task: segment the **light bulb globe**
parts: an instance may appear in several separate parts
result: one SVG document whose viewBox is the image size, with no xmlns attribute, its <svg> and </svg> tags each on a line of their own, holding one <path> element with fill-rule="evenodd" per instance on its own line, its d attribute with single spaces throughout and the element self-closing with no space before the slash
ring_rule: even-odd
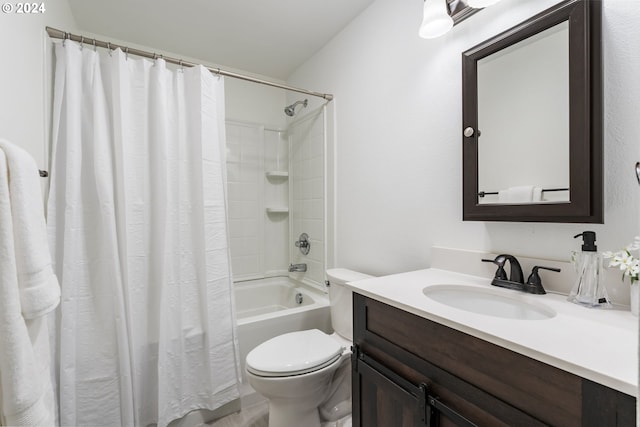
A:
<svg viewBox="0 0 640 427">
<path fill-rule="evenodd" d="M 423 20 L 419 30 L 419 36 L 426 39 L 436 38 L 448 32 L 453 26 L 453 20 L 448 12 L 446 0 L 425 0 L 423 11 Z"/>
</svg>

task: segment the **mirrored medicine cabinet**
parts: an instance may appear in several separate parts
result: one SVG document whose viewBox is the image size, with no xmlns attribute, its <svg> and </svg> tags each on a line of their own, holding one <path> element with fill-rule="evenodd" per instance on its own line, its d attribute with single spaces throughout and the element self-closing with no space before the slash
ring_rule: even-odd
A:
<svg viewBox="0 0 640 427">
<path fill-rule="evenodd" d="M 463 159 L 463 220 L 587 223 L 603 223 L 602 75 L 601 54 L 601 0 L 567 0 L 484 42 L 463 53 L 463 121 L 462 125 Z"/>
</svg>

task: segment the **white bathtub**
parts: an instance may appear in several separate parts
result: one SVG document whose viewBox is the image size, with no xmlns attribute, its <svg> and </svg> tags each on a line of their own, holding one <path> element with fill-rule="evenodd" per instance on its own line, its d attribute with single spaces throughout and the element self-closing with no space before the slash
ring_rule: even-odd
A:
<svg viewBox="0 0 640 427">
<path fill-rule="evenodd" d="M 243 396 L 253 392 L 246 380 L 244 373 L 246 356 L 255 347 L 266 340 L 287 332 L 316 328 L 328 333 L 332 332 L 330 317 L 330 312 L 328 295 L 317 290 L 309 288 L 294 280 L 286 277 L 273 278 L 236 282 L 235 287 L 236 313 L 238 328 L 238 336 L 243 376 Z M 300 304 L 296 301 L 296 294 L 301 294 L 303 300 Z"/>
</svg>

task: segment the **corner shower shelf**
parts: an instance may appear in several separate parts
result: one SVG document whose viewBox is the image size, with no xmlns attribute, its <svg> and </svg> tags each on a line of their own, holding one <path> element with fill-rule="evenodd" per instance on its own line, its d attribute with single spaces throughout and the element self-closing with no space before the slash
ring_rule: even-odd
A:
<svg viewBox="0 0 640 427">
<path fill-rule="evenodd" d="M 278 214 L 285 214 L 289 212 L 289 208 L 287 207 L 267 207 L 266 210 L 267 213 Z"/>
<path fill-rule="evenodd" d="M 266 175 L 268 178 L 276 178 L 283 179 L 288 178 L 289 174 L 288 171 L 268 171 L 267 170 Z"/>
</svg>

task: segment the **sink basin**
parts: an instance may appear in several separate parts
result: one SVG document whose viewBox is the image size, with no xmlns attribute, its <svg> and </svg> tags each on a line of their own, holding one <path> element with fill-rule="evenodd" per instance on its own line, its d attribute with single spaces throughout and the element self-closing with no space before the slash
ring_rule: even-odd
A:
<svg viewBox="0 0 640 427">
<path fill-rule="evenodd" d="M 488 289 L 458 285 L 434 285 L 423 288 L 423 293 L 429 298 L 439 303 L 470 312 L 497 317 L 521 320 L 539 320 L 550 319 L 556 315 L 555 311 L 541 303 L 531 303 L 508 295 L 506 291 L 495 289 Z"/>
</svg>

